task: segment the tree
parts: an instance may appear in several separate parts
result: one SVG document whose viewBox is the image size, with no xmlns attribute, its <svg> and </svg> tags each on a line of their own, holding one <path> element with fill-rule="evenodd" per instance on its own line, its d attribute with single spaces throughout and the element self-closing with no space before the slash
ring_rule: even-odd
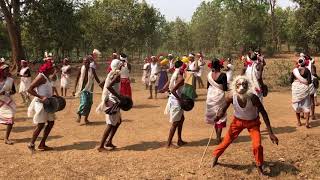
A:
<svg viewBox="0 0 320 180">
<path fill-rule="evenodd" d="M 26 46 L 29 50 L 32 49 L 35 53 L 40 51 L 42 56 L 45 50 L 55 50 L 55 55 L 60 56 L 64 56 L 71 53 L 69 52 L 74 48 L 81 36 L 79 32 L 79 17 L 75 15 L 74 4 L 68 1 L 64 0 L 42 0 L 38 6 L 33 6 L 30 10 L 30 12 L 23 25 L 23 38 Z"/>
<path fill-rule="evenodd" d="M 22 17 L 21 18 L 22 14 L 23 7 L 28 7 L 31 2 L 32 4 L 32 0 L 27 0 L 23 1 L 17 0 L 0 0 L 0 9 L 3 15 L 6 22 L 7 29 L 10 41 L 12 53 L 12 62 L 14 63 L 13 68 L 16 68 L 16 64 L 21 64 L 17 62 L 25 58 L 24 52 L 22 47 L 21 34 L 21 26 L 20 28 Z"/>
<path fill-rule="evenodd" d="M 269 5 L 270 5 L 271 21 L 271 36 L 273 47 L 273 49 L 277 49 L 277 44 L 278 46 L 276 37 L 277 36 L 276 34 L 276 30 L 275 26 L 276 26 L 275 10 L 276 4 L 276 0 L 268 0 Z"/>
<path fill-rule="evenodd" d="M 4 23 L 0 22 L 0 52 L 1 56 L 3 56 L 9 52 L 10 50 L 10 46 L 8 34 Z"/>
<path fill-rule="evenodd" d="M 316 46 L 319 50 L 319 46 L 318 44 L 319 40 L 318 33 L 320 21 L 320 10 L 319 1 L 315 0 L 294 0 L 299 4 L 299 8 L 298 8 L 295 13 L 294 32 L 294 39 L 296 47 L 296 50 L 301 52 L 302 51 L 309 52 L 311 47 Z"/>
<path fill-rule="evenodd" d="M 192 18 L 190 26 L 192 35 L 192 39 L 194 44 L 194 48 L 200 51 L 210 51 L 216 49 L 219 45 L 219 35 L 221 31 L 221 28 L 223 21 L 222 11 L 221 4 L 216 2 L 217 1 L 213 1 L 211 2 L 202 2 L 193 15 Z"/>
</svg>

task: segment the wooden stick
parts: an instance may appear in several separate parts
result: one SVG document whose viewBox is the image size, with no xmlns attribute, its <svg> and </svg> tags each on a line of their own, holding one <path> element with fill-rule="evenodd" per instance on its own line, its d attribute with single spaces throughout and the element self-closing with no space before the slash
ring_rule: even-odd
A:
<svg viewBox="0 0 320 180">
<path fill-rule="evenodd" d="M 215 130 L 214 128 L 213 128 L 210 136 L 206 147 L 202 155 L 201 160 L 199 166 L 200 169 L 201 167 L 202 162 L 207 150 L 210 143 Z"/>
</svg>

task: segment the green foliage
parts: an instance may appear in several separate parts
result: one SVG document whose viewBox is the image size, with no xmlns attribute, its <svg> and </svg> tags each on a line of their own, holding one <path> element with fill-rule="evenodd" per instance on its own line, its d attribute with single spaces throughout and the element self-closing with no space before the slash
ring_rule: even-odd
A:
<svg viewBox="0 0 320 180">
<path fill-rule="evenodd" d="M 275 74 L 277 77 L 276 81 L 277 85 L 281 86 L 282 87 L 287 87 L 291 85 L 290 79 L 292 72 L 292 63 L 286 60 L 277 60 L 273 62 L 272 67 L 275 70 Z"/>
<path fill-rule="evenodd" d="M 56 54 L 60 53 L 64 55 L 65 51 L 72 50 L 77 42 L 80 36 L 79 29 L 79 20 L 75 14 L 74 5 L 68 1 L 62 0 L 44 0 L 37 6 L 33 6 L 25 21 L 23 25 L 23 29 L 22 36 L 24 41 L 24 45 L 28 51 L 41 52 L 40 56 L 43 56 L 42 52 L 46 50 L 56 50 Z"/>
<path fill-rule="evenodd" d="M 0 56 L 2 57 L 6 56 L 7 52 L 11 49 L 10 48 L 9 40 L 6 28 L 4 23 L 0 22 Z"/>
<path fill-rule="evenodd" d="M 219 46 L 219 36 L 221 29 L 223 19 L 222 14 L 222 10 L 220 7 L 220 3 L 216 2 L 217 1 L 205 2 L 204 0 L 193 15 L 192 20 L 190 25 L 192 36 L 193 46 L 196 50 L 200 50 L 208 52 L 208 51 L 212 51 Z"/>
<path fill-rule="evenodd" d="M 85 24 L 84 28 L 84 40 L 94 47 L 98 48 L 102 50 L 115 49 L 119 51 L 126 49 L 129 50 L 136 50 L 136 48 L 144 48 L 154 46 L 154 37 L 157 37 L 161 31 L 159 25 L 163 20 L 163 18 L 155 8 L 151 7 L 146 2 L 139 3 L 135 0 L 105 0 L 103 1 L 94 1 L 93 6 L 87 7 L 80 12 L 85 18 L 83 19 L 81 24 Z M 160 31 L 155 31 L 157 27 Z"/>
<path fill-rule="evenodd" d="M 271 56 L 280 51 L 283 44 L 287 44 L 289 51 L 292 44 L 299 51 L 308 51 L 315 46 L 317 51 L 320 49 L 320 11 L 317 0 L 295 0 L 301 7 L 294 9 L 271 8 L 270 1 L 262 0 L 221 0 L 203 1 L 193 14 L 191 22 L 185 22 L 179 18 L 172 22 L 168 22 L 158 10 L 145 2 L 145 0 L 104 0 L 82 1 L 58 0 L 42 0 L 41 3 L 32 4 L 21 18 L 23 23 L 21 29 L 23 44 L 28 57 L 42 57 L 45 50 L 54 51 L 55 55 L 62 56 L 76 54 L 80 57 L 80 52 L 84 54 L 90 53 L 94 47 L 101 50 L 104 54 L 113 51 L 125 51 L 130 54 L 149 55 L 161 52 L 171 52 L 177 54 L 185 54 L 191 51 L 201 51 L 208 55 L 216 56 L 221 55 L 227 57 L 237 54 L 244 53 L 249 50 L 259 48 L 264 49 L 267 55 Z M 0 53 L 9 54 L 10 47 L 6 31 L 2 23 L 0 29 Z"/>
</svg>

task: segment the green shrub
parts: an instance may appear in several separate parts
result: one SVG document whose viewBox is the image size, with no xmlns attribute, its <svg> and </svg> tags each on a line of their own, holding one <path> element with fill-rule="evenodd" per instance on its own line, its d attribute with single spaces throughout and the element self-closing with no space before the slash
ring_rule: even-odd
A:
<svg viewBox="0 0 320 180">
<path fill-rule="evenodd" d="M 282 60 L 276 60 L 278 61 L 274 61 L 273 65 L 276 73 L 275 74 L 276 84 L 282 87 L 287 87 L 291 85 L 290 79 L 292 71 L 292 63 L 288 62 L 290 61 Z"/>
</svg>

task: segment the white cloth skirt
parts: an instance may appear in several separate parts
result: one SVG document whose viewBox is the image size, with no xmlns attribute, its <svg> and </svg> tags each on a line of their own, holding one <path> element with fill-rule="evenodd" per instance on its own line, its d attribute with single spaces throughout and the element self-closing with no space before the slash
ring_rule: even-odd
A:
<svg viewBox="0 0 320 180">
<path fill-rule="evenodd" d="M 31 82 L 32 82 L 30 77 L 22 77 L 20 82 L 19 89 L 19 93 L 27 92 L 31 84 Z"/>
<path fill-rule="evenodd" d="M 44 110 L 44 108 L 43 103 L 41 103 L 39 98 L 37 97 L 35 97 L 30 104 L 29 108 L 28 109 L 28 116 L 31 117 L 33 116 L 33 123 L 36 124 L 43 123 L 47 123 L 49 121 L 54 121 L 55 119 L 55 114 L 53 113 L 49 113 Z"/>
<path fill-rule="evenodd" d="M 65 89 L 69 88 L 70 80 L 69 75 L 62 75 L 61 78 L 61 82 L 60 87 L 65 88 Z"/>
</svg>

